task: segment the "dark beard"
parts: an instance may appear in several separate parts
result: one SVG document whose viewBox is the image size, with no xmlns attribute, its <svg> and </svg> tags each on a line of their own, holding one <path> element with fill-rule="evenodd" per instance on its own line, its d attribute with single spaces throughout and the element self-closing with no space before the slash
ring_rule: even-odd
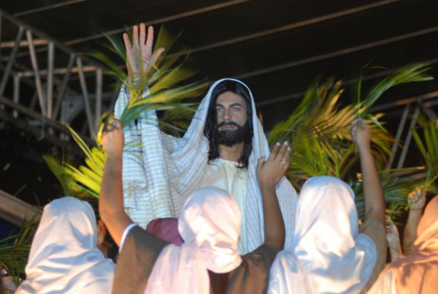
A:
<svg viewBox="0 0 438 294">
<path fill-rule="evenodd" d="M 223 122 L 217 125 L 215 129 L 215 136 L 216 142 L 220 145 L 224 145 L 228 147 L 230 147 L 234 145 L 243 141 L 250 130 L 249 129 L 249 125 L 248 121 L 247 121 L 244 126 L 240 126 L 237 124 L 233 122 Z M 220 130 L 218 129 L 224 126 L 234 126 L 237 128 L 234 130 Z"/>
</svg>

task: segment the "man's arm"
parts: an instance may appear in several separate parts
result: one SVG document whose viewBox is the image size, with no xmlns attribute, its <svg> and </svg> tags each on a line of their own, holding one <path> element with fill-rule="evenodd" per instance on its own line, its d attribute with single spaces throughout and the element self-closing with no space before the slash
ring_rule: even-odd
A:
<svg viewBox="0 0 438 294">
<path fill-rule="evenodd" d="M 124 126 L 125 146 L 123 154 L 123 180 L 125 203 L 128 207 L 129 215 L 137 223 L 144 228 L 151 218 L 146 213 L 149 204 L 152 200 L 150 195 L 145 195 L 141 190 L 154 185 L 157 178 L 161 179 L 160 175 L 156 172 L 160 167 L 155 168 L 149 167 L 145 168 L 144 163 L 147 157 L 156 155 L 156 150 L 162 150 L 161 145 L 160 131 L 158 127 L 158 119 L 154 110 L 149 110 L 140 114 L 138 119 Z M 129 89 L 144 86 L 144 77 L 148 76 L 154 67 L 154 64 L 163 51 L 161 48 L 152 53 L 154 32 L 152 27 L 148 27 L 148 35 L 147 33 L 146 25 L 134 26 L 132 32 L 132 39 L 129 39 L 128 34 L 123 35 L 126 51 L 126 63 L 129 77 L 127 83 L 121 87 L 120 93 L 115 105 L 114 112 L 116 118 L 121 119 L 124 112 L 132 99 L 137 97 L 130 97 Z M 113 162 L 115 160 L 110 160 L 109 163 Z"/>
<path fill-rule="evenodd" d="M 371 152 L 370 141 L 370 134 L 371 136 L 370 127 L 362 120 L 356 120 L 352 122 L 351 134 L 358 147 L 359 151 L 362 174 L 364 199 L 365 201 L 365 223 L 369 220 L 374 219 L 381 223 L 385 228 L 385 203 L 383 190 L 380 181 L 374 159 Z"/>
<path fill-rule="evenodd" d="M 115 120 L 112 125 L 106 125 L 107 129 L 102 136 L 102 143 L 106 154 L 106 158 L 101 186 L 99 201 L 99 212 L 101 217 L 108 229 L 116 244 L 120 246 L 121 240 L 125 229 L 132 221 L 125 212 L 124 208 L 122 182 L 122 157 L 124 141 L 122 124 L 119 121 Z"/>
<path fill-rule="evenodd" d="M 283 249 L 285 238 L 285 227 L 276 192 L 275 187 L 284 175 L 289 165 L 289 146 L 285 143 L 281 145 L 277 143 L 267 161 L 262 158 L 259 159 L 257 167 L 257 176 L 261 191 L 263 200 L 264 222 L 265 240 L 264 244 L 276 247 L 279 250 Z"/>
</svg>

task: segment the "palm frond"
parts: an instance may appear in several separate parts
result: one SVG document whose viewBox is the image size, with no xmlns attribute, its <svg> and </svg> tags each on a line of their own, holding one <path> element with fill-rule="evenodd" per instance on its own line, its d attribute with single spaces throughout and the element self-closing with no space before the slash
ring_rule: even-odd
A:
<svg viewBox="0 0 438 294">
<path fill-rule="evenodd" d="M 370 108 L 386 91 L 395 86 L 408 83 L 428 81 L 434 78 L 426 73 L 426 71 L 430 70 L 431 66 L 426 63 L 419 63 L 415 64 L 409 65 L 397 71 L 393 74 L 379 81 L 376 85 L 371 88 L 363 102 L 366 109 Z"/>
<path fill-rule="evenodd" d="M 268 139 L 271 144 L 278 141 L 288 140 L 292 149 L 290 166 L 287 174 L 294 186 L 299 188 L 299 183 L 312 176 L 323 175 L 331 175 L 343 178 L 347 177 L 358 158 L 356 150 L 349 133 L 350 122 L 356 118 L 358 113 L 363 113 L 367 109 L 361 104 L 352 104 L 341 107 L 338 101 L 344 91 L 340 82 L 330 78 L 323 81 L 319 79 L 310 86 L 301 102 L 287 120 L 276 125 L 272 130 Z M 382 167 L 386 161 L 387 156 L 390 152 L 390 144 L 392 137 L 381 130 L 375 125 L 371 123 L 373 150 Z M 370 123 L 372 118 L 377 121 L 382 115 L 378 114 L 369 119 Z"/>
<path fill-rule="evenodd" d="M 405 211 L 408 206 L 407 199 L 409 194 L 417 188 L 424 185 L 425 179 L 419 178 L 414 179 L 408 178 L 402 178 L 398 177 L 400 170 L 395 170 L 383 173 L 381 182 L 385 197 L 385 201 L 387 205 L 387 215 L 394 219 Z M 353 185 L 356 195 L 355 200 L 360 219 L 364 219 L 365 207 L 364 198 L 362 188 L 362 181 L 357 181 Z M 419 168 L 410 168 L 411 171 L 415 171 Z M 358 175 L 359 180 L 362 175 Z"/>
<path fill-rule="evenodd" d="M 423 117 L 416 121 L 420 124 L 420 129 L 422 129 L 422 133 L 423 137 L 421 139 L 420 135 L 416 129 L 413 129 L 412 132 L 413 136 L 423 158 L 426 166 L 426 190 L 432 193 L 438 193 L 438 188 L 435 183 L 435 182 L 438 177 L 438 164 L 437 166 L 438 158 L 438 120 L 425 120 Z"/>
<path fill-rule="evenodd" d="M 160 119 L 159 124 L 162 129 L 171 133 L 180 134 L 184 132 L 187 125 L 184 121 L 194 113 L 196 104 L 192 102 L 186 102 L 187 97 L 192 99 L 201 95 L 207 86 L 206 82 L 192 82 L 185 85 L 180 85 L 194 76 L 195 72 L 186 67 L 187 56 L 180 57 L 176 55 L 171 55 L 176 40 L 167 31 L 161 28 L 155 44 L 156 48 L 162 47 L 166 48 L 166 55 L 161 56 L 153 67 L 146 72 L 140 67 L 139 72 L 144 73 L 140 78 L 140 83 L 134 82 L 132 73 L 129 78 L 120 66 L 110 58 L 101 52 L 94 52 L 90 54 L 108 66 L 110 74 L 120 77 L 118 79 L 125 85 L 129 92 L 128 104 L 119 119 L 124 127 L 139 118 L 142 113 L 153 110 L 166 112 L 165 119 Z M 100 118 L 99 129 L 96 135 L 96 147 L 90 148 L 85 142 L 73 129 L 69 128 L 71 134 L 74 140 L 84 153 L 84 163 L 78 166 L 64 161 L 60 164 L 53 159 L 47 161 L 63 187 L 64 191 L 72 195 L 83 198 L 94 197 L 99 197 L 100 188 L 105 160 L 105 155 L 101 143 L 101 136 L 105 118 L 109 117 L 109 114 L 105 114 Z M 114 38 L 108 38 L 113 48 L 112 51 L 119 55 L 122 60 L 126 62 L 125 50 L 123 43 Z M 136 56 L 138 64 L 142 67 L 143 61 L 141 56 Z M 126 146 L 127 152 L 141 142 L 133 142 L 133 146 Z M 132 69 L 128 68 L 128 72 L 132 72 Z"/>
<path fill-rule="evenodd" d="M 71 183 L 72 179 L 70 175 L 65 172 L 65 169 L 63 165 L 60 160 L 51 155 L 43 155 L 43 158 L 52 173 L 54 174 L 61 186 L 63 191 L 63 195 L 74 195 L 77 193 L 76 192 L 72 187 Z"/>
<path fill-rule="evenodd" d="M 332 78 L 323 79 L 319 77 L 311 84 L 299 105 L 294 110 L 286 120 L 275 125 L 268 138 L 270 144 L 281 141 L 288 140 L 292 148 L 290 165 L 287 175 L 298 189 L 303 180 L 313 176 L 324 174 L 336 176 L 345 179 L 354 175 L 354 168 L 358 160 L 356 149 L 349 134 L 350 122 L 358 117 L 366 120 L 371 126 L 372 150 L 377 166 L 383 168 L 386 164 L 388 156 L 391 152 L 391 145 L 393 138 L 385 129 L 383 124 L 379 121 L 383 114 L 369 114 L 368 110 L 386 91 L 395 86 L 413 82 L 427 81 L 433 79 L 425 72 L 431 68 L 428 64 L 413 64 L 402 69 L 389 76 L 384 78 L 369 90 L 362 100 L 362 76 L 356 86 L 356 98 L 354 103 L 344 106 L 340 106 L 339 99 L 344 91 L 341 81 L 337 81 Z M 425 134 L 426 144 L 433 144 L 433 134 Z M 390 197 L 391 200 L 398 201 L 396 197 Z M 438 152 L 434 160 L 438 159 Z M 437 145 L 436 150 L 438 150 L 438 138 Z"/>
<path fill-rule="evenodd" d="M 34 233 L 34 229 L 36 222 L 36 218 L 29 221 L 24 223 L 23 224 L 18 232 L 18 233 L 12 235 L 1 240 L 0 241 L 0 268 L 5 268 L 10 276 L 13 278 L 14 283 L 18 286 L 21 280 L 21 276 L 24 275 L 25 269 L 27 262 Z"/>
</svg>

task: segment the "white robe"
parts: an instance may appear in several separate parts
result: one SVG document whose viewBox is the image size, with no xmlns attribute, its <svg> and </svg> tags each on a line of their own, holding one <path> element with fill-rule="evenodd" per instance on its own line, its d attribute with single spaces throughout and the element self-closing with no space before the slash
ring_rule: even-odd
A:
<svg viewBox="0 0 438 294">
<path fill-rule="evenodd" d="M 242 240 L 248 240 L 244 245 L 242 254 L 250 252 L 259 247 L 264 242 L 264 231 L 262 198 L 256 175 L 256 168 L 258 159 L 263 156 L 268 157 L 270 153 L 268 143 L 261 124 L 256 114 L 254 99 L 249 88 L 240 81 L 231 79 L 223 79 L 215 82 L 201 102 L 187 131 L 181 139 L 160 132 L 157 123 L 156 113 L 152 111 L 147 111 L 143 113 L 137 124 L 132 123 L 124 128 L 125 134 L 125 148 L 123 160 L 123 185 L 125 209 L 132 219 L 144 228 L 151 219 L 166 217 L 178 217 L 183 204 L 189 195 L 200 187 L 208 160 L 209 143 L 203 132 L 212 92 L 216 85 L 225 80 L 231 80 L 246 86 L 252 99 L 253 148 L 249 160 L 245 207 L 242 208 L 244 217 L 242 221 Z M 286 235 L 285 248 L 289 248 L 294 230 L 295 214 L 298 198 L 296 192 L 288 180 L 284 177 L 277 186 L 276 190 L 286 229 Z M 114 110 L 116 118 L 120 117 L 127 104 L 128 98 L 123 87 Z"/>
<path fill-rule="evenodd" d="M 350 294 L 359 293 L 363 290 L 373 272 L 377 257 L 376 245 L 370 237 L 358 232 L 358 216 L 354 201 L 354 193 L 348 185 L 339 179 L 328 176 L 310 178 L 304 185 L 301 191 L 297 214 L 296 229 L 291 250 L 285 250 L 279 253 L 271 268 L 268 294 L 290 294 L 297 293 L 301 294 L 314 293 L 346 293 Z"/>
<path fill-rule="evenodd" d="M 31 246 L 30 254 L 26 268 L 26 280 L 21 284 L 16 292 L 18 294 L 32 293 L 45 294 L 77 294 L 82 293 L 105 294 L 111 292 L 115 267 L 114 263 L 109 259 L 105 258 L 102 253 L 97 247 L 97 229 L 95 215 L 90 205 L 86 202 L 73 197 L 65 197 L 53 201 L 45 206 L 43 214 Z"/>
<path fill-rule="evenodd" d="M 237 251 L 237 244 L 240 233 L 241 217 L 240 211 L 234 198 L 224 190 L 210 187 L 198 190 L 190 196 L 184 206 L 178 221 L 178 229 L 180 234 L 186 242 L 180 246 L 170 244 L 162 250 L 153 268 L 144 294 L 153 294 L 157 293 L 164 294 L 210 294 L 210 282 L 207 270 L 217 273 L 226 273 L 236 269 L 243 261 Z"/>
</svg>

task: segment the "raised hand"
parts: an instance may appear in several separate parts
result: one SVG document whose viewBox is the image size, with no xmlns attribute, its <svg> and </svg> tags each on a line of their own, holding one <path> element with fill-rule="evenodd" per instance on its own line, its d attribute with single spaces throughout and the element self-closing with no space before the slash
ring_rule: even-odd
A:
<svg viewBox="0 0 438 294">
<path fill-rule="evenodd" d="M 289 166 L 290 160 L 290 148 L 286 140 L 283 144 L 277 143 L 274 147 L 268 159 L 264 162 L 264 158 L 260 158 L 257 165 L 257 176 L 260 186 L 273 186 L 277 185 L 281 178 L 284 176 L 285 172 Z"/>
<path fill-rule="evenodd" d="M 369 148 L 370 146 L 371 131 L 369 126 L 364 120 L 360 119 L 356 119 L 351 122 L 351 126 L 350 133 L 354 141 L 358 146 L 360 148 Z"/>
<path fill-rule="evenodd" d="M 153 52 L 154 30 L 152 26 L 149 25 L 147 35 L 146 32 L 146 27 L 144 23 L 139 26 L 135 25 L 133 28 L 133 37 L 132 44 L 127 33 L 123 34 L 126 51 L 126 56 L 128 72 L 129 77 L 133 78 L 135 86 L 139 86 L 142 79 L 155 64 L 158 59 L 164 51 L 164 48 L 160 48 Z"/>
<path fill-rule="evenodd" d="M 121 156 L 123 151 L 124 143 L 123 127 L 120 121 L 114 119 L 112 123 L 106 124 L 102 133 L 102 145 L 105 152 L 107 156 Z"/>
<path fill-rule="evenodd" d="M 408 203 L 411 211 L 412 210 L 417 210 L 422 211 L 426 202 L 426 191 L 422 191 L 421 188 L 418 187 L 408 195 Z"/>
</svg>

